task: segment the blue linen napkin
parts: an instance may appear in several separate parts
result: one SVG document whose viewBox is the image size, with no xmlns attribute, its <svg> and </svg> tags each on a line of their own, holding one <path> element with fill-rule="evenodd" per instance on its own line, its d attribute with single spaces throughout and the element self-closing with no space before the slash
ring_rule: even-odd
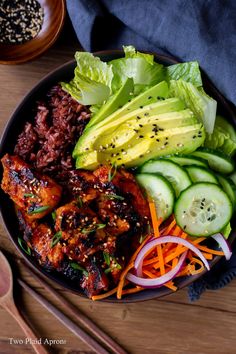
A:
<svg viewBox="0 0 236 354">
<path fill-rule="evenodd" d="M 236 105 L 236 0 L 230 0 L 133 0 L 67 0 L 67 8 L 70 18 L 78 39 L 85 50 L 90 51 L 109 49 L 121 49 L 123 45 L 132 45 L 141 50 L 148 50 L 172 56 L 182 61 L 197 60 L 215 85 L 229 101 Z M 236 245 L 230 261 L 226 262 L 222 259 L 213 269 L 189 287 L 189 296 L 191 300 L 198 299 L 203 291 L 207 289 L 217 289 L 229 283 L 236 274 Z"/>
</svg>

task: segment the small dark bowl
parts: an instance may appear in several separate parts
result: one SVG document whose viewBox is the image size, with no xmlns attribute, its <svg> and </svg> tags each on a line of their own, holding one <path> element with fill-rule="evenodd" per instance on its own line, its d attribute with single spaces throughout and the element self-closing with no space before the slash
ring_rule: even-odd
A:
<svg viewBox="0 0 236 354">
<path fill-rule="evenodd" d="M 63 27 L 65 19 L 66 13 L 65 0 L 38 0 L 44 12 L 44 18 L 41 30 L 39 32 L 33 39 L 26 42 L 22 44 L 4 44 L 0 43 L 0 64 L 18 64 L 30 61 L 39 56 L 51 47 L 58 37 Z"/>
<path fill-rule="evenodd" d="M 43 96 L 52 86 L 60 81 L 68 80 L 72 78 L 75 65 L 74 59 L 60 67 L 42 79 L 25 97 L 16 109 L 9 121 L 2 136 L 0 150 L 0 158 L 6 153 L 13 153 L 16 140 L 24 125 L 27 117 L 32 116 L 32 109 L 35 102 Z M 34 258 L 27 255 L 19 246 L 17 239 L 19 232 L 18 223 L 13 204 L 2 190 L 0 190 L 1 204 L 1 213 L 7 231 L 12 241 L 20 253 L 31 266 L 51 279 L 55 281 L 65 288 L 81 296 L 84 296 L 72 281 L 60 274 L 55 272 L 48 272 L 39 265 Z M 222 95 L 216 89 L 203 72 L 204 87 L 209 94 L 217 100 L 218 104 L 218 111 L 223 114 L 236 126 L 236 118 L 230 106 Z M 104 300 L 112 302 L 134 302 L 147 300 L 171 294 L 171 290 L 165 287 L 149 290 L 134 294 L 129 294 L 121 300 L 118 300 L 114 297 Z M 107 61 L 123 56 L 122 51 L 105 51 L 96 53 L 102 60 Z M 202 274 L 177 279 L 176 283 L 179 289 L 185 287 L 190 284 L 204 274 Z M 178 63 L 175 59 L 156 54 L 155 55 L 156 60 L 161 63 L 167 65 Z M 216 256 L 210 264 L 211 267 L 218 262 L 221 257 Z M 236 232 L 232 232 L 229 238 L 231 244 L 236 237 Z M 0 176 L 2 176 L 2 170 Z"/>
</svg>

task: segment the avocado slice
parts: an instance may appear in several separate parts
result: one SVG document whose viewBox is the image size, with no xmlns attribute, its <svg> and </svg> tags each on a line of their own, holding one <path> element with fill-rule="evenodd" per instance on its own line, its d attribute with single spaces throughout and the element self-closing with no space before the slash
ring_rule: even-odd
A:
<svg viewBox="0 0 236 354">
<path fill-rule="evenodd" d="M 101 121 L 128 102 L 132 96 L 134 89 L 134 83 L 132 78 L 127 78 L 124 83 L 118 91 L 112 96 L 111 96 L 105 104 L 103 104 L 99 111 L 95 114 L 87 125 L 86 128 L 87 129 L 91 126 Z"/>
<path fill-rule="evenodd" d="M 95 148 L 93 144 L 96 144 L 96 148 L 104 145 L 102 141 L 104 136 L 112 134 L 116 129 L 124 123 L 133 120 L 138 121 L 142 119 L 148 120 L 153 116 L 160 114 L 170 112 L 179 111 L 185 108 L 184 103 L 177 98 L 172 98 L 154 103 L 140 108 L 120 117 L 113 121 L 107 123 L 107 125 L 101 126 L 98 123 L 95 130 L 93 127 L 83 133 L 76 145 L 73 152 L 73 157 L 76 158 L 80 154 L 91 151 Z M 96 143 L 95 142 L 100 139 L 100 143 Z M 129 127 L 128 130 L 132 130 Z"/>
<path fill-rule="evenodd" d="M 94 124 L 86 129 L 83 134 L 78 141 L 74 149 L 72 154 L 75 159 L 79 154 L 84 153 L 83 149 L 86 141 L 90 140 L 91 144 L 91 136 L 92 132 L 96 133 L 99 127 L 106 125 L 111 122 L 113 122 L 124 115 L 139 108 L 150 104 L 150 103 L 159 101 L 166 98 L 169 94 L 169 90 L 167 82 L 162 81 L 136 97 L 121 108 L 116 111 L 101 121 L 96 124 Z"/>
<path fill-rule="evenodd" d="M 156 138 L 152 139 L 148 134 L 130 144 L 123 146 L 120 150 L 115 153 L 109 153 L 97 151 L 90 152 L 87 154 L 82 155 L 77 158 L 76 165 L 77 168 L 92 169 L 96 168 L 101 164 L 113 164 L 117 166 L 134 167 L 141 165 L 149 159 L 176 153 L 190 153 L 197 149 L 203 143 L 205 136 L 205 131 L 202 123 L 195 124 L 182 127 L 172 128 L 159 132 Z"/>
<path fill-rule="evenodd" d="M 134 143 L 138 138 L 144 136 L 148 135 L 151 139 L 158 138 L 158 133 L 163 131 L 169 129 L 177 127 L 188 126 L 199 122 L 195 115 L 188 109 L 177 112 L 170 112 L 149 117 L 146 117 L 139 120 L 135 119 L 127 121 L 120 125 L 118 125 L 116 129 L 112 131 L 105 131 L 105 133 L 98 136 L 93 145 L 93 149 L 97 150 L 101 150 L 105 152 L 115 152 L 120 149 L 124 145 Z"/>
</svg>

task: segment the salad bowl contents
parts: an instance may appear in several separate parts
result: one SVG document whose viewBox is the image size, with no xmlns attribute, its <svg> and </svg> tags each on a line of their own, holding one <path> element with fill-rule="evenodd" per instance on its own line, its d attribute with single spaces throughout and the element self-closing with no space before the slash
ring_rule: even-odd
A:
<svg viewBox="0 0 236 354">
<path fill-rule="evenodd" d="M 133 46 L 124 47 L 124 55 L 113 56 L 105 60 L 86 52 L 75 53 L 76 64 L 71 63 L 47 78 L 23 101 L 7 127 L 2 140 L 2 214 L 12 239 L 27 259 L 43 272 L 67 287 L 94 300 L 106 299 L 114 301 L 136 301 L 165 295 L 192 282 L 206 271 L 222 256 L 231 257 L 230 244 L 235 236 L 232 230 L 236 201 L 236 185 L 234 156 L 236 149 L 236 133 L 232 122 L 223 117 L 226 110 L 217 108 L 217 101 L 206 93 L 203 86 L 201 73 L 197 62 L 191 62 L 166 65 L 155 60 L 152 54 L 137 52 Z M 9 143 L 9 137 L 16 125 L 16 120 L 22 119 Z M 9 214 L 18 222 L 14 227 L 9 219 Z"/>
</svg>

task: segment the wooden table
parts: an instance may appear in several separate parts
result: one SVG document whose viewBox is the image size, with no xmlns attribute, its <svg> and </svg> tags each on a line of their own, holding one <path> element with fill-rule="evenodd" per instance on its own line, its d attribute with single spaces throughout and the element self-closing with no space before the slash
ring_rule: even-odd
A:
<svg viewBox="0 0 236 354">
<path fill-rule="evenodd" d="M 159 354 L 181 354 L 198 353 L 227 354 L 236 352 L 236 282 L 234 279 L 231 284 L 222 290 L 205 292 L 200 300 L 193 303 L 189 302 L 186 289 L 158 300 L 147 301 L 143 303 L 125 304 L 111 304 L 100 302 L 94 302 L 80 298 L 62 289 L 58 285 L 53 284 L 60 292 L 74 304 L 78 305 L 83 311 L 130 352 L 134 354 L 154 353 Z M 25 94 L 46 74 L 65 62 L 72 59 L 75 51 L 81 49 L 69 24 L 67 24 L 60 38 L 54 46 L 41 57 L 29 63 L 17 66 L 0 65 L 0 126 L 1 132 L 15 107 L 22 99 Z M 51 353 L 67 353 L 73 354 L 92 353 L 89 348 L 66 329 L 50 314 L 34 300 L 23 291 L 19 290 L 15 296 L 20 307 L 24 312 L 27 319 L 35 329 L 39 337 L 53 339 L 64 340 L 65 344 L 55 345 L 51 348 Z M 29 345 L 18 345 L 10 344 L 9 338 L 23 339 L 24 335 L 21 330 L 11 317 L 0 307 L 0 354 L 16 354 L 34 353 Z M 7 250 L 14 254 L 18 253 L 10 241 L 2 225 L 0 231 L 0 248 Z M 50 300 L 57 303 L 21 268 L 22 277 Z"/>
</svg>

